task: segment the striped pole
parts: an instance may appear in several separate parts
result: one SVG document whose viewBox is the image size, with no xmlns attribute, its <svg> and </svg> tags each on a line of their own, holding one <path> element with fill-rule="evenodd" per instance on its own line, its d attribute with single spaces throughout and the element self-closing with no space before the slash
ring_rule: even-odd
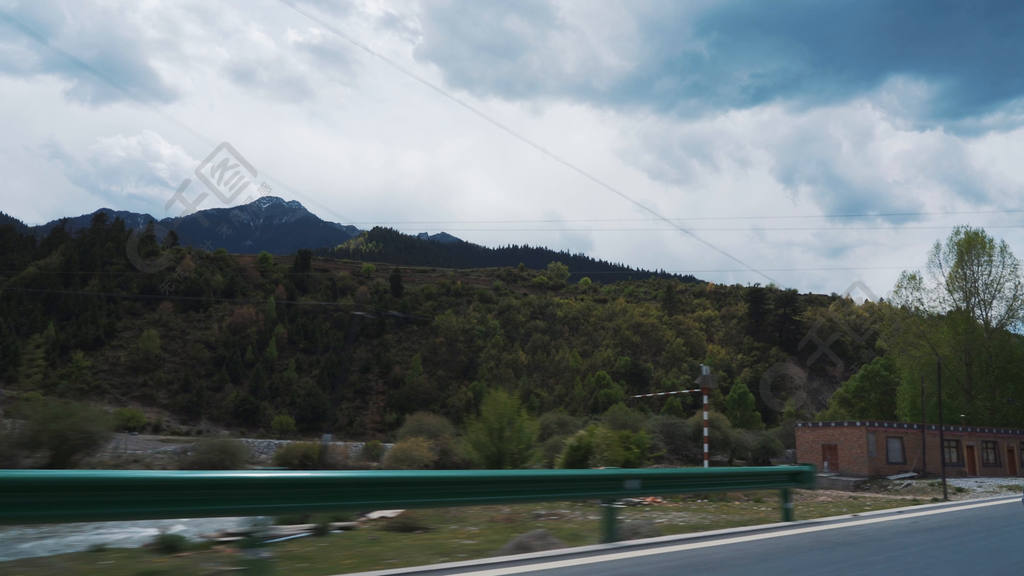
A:
<svg viewBox="0 0 1024 576">
<path fill-rule="evenodd" d="M 709 429 L 708 406 L 708 388 L 702 388 L 701 390 L 703 397 L 703 456 L 704 468 L 709 468 Z"/>
</svg>

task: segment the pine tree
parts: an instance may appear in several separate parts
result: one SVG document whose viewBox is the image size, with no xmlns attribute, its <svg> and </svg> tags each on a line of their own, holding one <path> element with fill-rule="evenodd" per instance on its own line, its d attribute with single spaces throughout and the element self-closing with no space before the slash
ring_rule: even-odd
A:
<svg viewBox="0 0 1024 576">
<path fill-rule="evenodd" d="M 759 430 L 764 428 L 760 413 L 756 409 L 755 398 L 744 383 L 735 383 L 725 399 L 727 417 L 734 427 L 751 430 Z"/>
</svg>

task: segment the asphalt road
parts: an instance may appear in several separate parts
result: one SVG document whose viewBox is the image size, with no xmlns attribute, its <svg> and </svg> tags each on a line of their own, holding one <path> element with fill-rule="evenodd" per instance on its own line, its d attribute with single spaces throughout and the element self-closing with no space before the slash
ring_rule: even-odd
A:
<svg viewBox="0 0 1024 576">
<path fill-rule="evenodd" d="M 536 563 L 454 570 L 448 573 L 481 576 L 501 576 L 507 574 L 529 574 L 533 576 L 609 576 L 630 575 L 653 576 L 701 575 L 716 576 L 804 576 L 828 574 L 840 575 L 907 576 L 1024 575 L 1024 507 L 1019 498 L 978 507 L 971 503 L 953 507 L 930 507 L 909 510 L 902 514 L 872 515 L 818 525 L 803 525 L 790 529 L 735 535 L 710 540 L 683 542 L 637 550 L 622 550 L 579 558 L 553 558 Z"/>
</svg>

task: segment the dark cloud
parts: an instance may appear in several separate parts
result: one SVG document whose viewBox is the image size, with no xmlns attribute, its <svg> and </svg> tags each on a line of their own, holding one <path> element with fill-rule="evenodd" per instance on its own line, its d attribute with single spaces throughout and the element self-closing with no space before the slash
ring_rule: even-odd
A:
<svg viewBox="0 0 1024 576">
<path fill-rule="evenodd" d="M 780 101 L 812 107 L 864 95 L 899 77 L 924 83 L 933 89 L 927 101 L 910 112 L 923 122 L 946 122 L 987 115 L 1024 95 L 1024 77 L 1018 71 L 1024 56 L 1024 4 L 1010 1 L 969 3 L 946 0 L 907 0 L 899 3 L 876 0 L 736 0 L 707 3 L 697 10 L 693 4 L 659 0 L 629 4 L 631 21 L 622 23 L 622 29 L 632 29 L 631 39 L 603 38 L 572 29 L 587 26 L 586 22 L 565 22 L 550 2 L 537 0 L 521 3 L 448 0 L 427 4 L 421 20 L 423 37 L 415 55 L 440 67 L 449 84 L 478 93 L 509 98 L 562 97 L 612 106 L 638 106 L 690 115 Z M 601 52 L 607 48 L 627 59 L 627 65 L 620 68 Z M 574 74 L 590 66 L 608 73 Z"/>
<path fill-rule="evenodd" d="M 151 53 L 147 41 L 134 32 L 132 27 L 123 21 L 124 14 L 111 7 L 98 6 L 84 14 L 79 10 L 67 10 L 60 2 L 35 1 L 19 3 L 15 8 L 4 8 L 0 16 L 0 55 L 0 74 L 27 77 L 54 75 L 70 83 L 64 95 L 73 101 L 95 107 L 131 98 L 95 76 L 96 72 L 150 103 L 169 103 L 178 99 L 178 92 L 164 82 L 150 63 Z"/>
</svg>

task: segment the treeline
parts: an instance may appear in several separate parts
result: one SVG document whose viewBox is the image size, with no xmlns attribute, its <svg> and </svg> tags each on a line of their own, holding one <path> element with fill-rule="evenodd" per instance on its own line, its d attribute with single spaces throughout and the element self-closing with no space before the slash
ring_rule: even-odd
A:
<svg viewBox="0 0 1024 576">
<path fill-rule="evenodd" d="M 945 423 L 1024 428 L 1024 336 L 1024 279 L 1021 264 L 1005 241 L 997 241 L 980 228 L 959 227 L 929 252 L 926 271 L 904 271 L 887 303 L 863 306 L 861 310 L 880 335 L 877 344 L 879 356 L 853 376 L 832 397 L 829 408 L 817 417 L 824 420 L 875 419 L 938 423 L 939 409 L 938 382 L 941 368 L 943 418 Z"/>
<path fill-rule="evenodd" d="M 711 398 L 714 411 L 728 415 L 737 429 L 774 429 L 784 421 L 780 406 L 767 403 L 760 384 L 768 368 L 788 360 L 804 366 L 817 349 L 800 343 L 813 326 L 823 335 L 841 331 L 839 322 L 856 324 L 864 309 L 848 299 L 758 286 L 720 286 L 657 278 L 600 285 L 581 280 L 572 284 L 566 265 L 553 261 L 537 270 L 517 266 L 439 278 L 423 269 L 315 260 L 308 251 L 283 261 L 265 253 L 255 258 L 177 247 L 172 237 L 160 245 L 147 236 L 138 244 L 141 257 L 152 262 L 167 259 L 168 267 L 156 273 L 141 273 L 128 261 L 125 248 L 130 234 L 122 222 L 98 213 L 89 227 L 70 233 L 58 225 L 39 243 L 9 226 L 1 227 L 0 353 L 5 388 L 15 393 L 154 410 L 179 423 L 268 431 L 276 417 L 290 417 L 300 433 L 335 432 L 350 438 L 392 438 L 408 415 L 424 410 L 445 418 L 461 429 L 476 416 L 486 395 L 502 390 L 515 398 L 532 418 L 559 411 L 582 422 L 594 422 L 620 403 L 646 417 L 663 413 L 666 398 L 632 399 L 632 395 L 691 388 L 702 363 L 712 366 L 721 386 Z M 783 401 L 803 391 L 793 417 L 806 417 L 826 407 L 829 396 L 875 351 L 876 335 L 859 340 L 843 334 L 830 347 L 846 361 L 841 367 L 822 361 L 812 363 L 798 389 L 776 379 L 770 395 Z M 679 399 L 679 419 L 691 418 L 700 408 L 690 394 Z"/>
<path fill-rule="evenodd" d="M 642 280 L 650 278 L 673 278 L 685 283 L 700 282 L 695 276 L 671 274 L 661 271 L 647 271 L 563 251 L 556 251 L 542 247 L 510 245 L 505 247 L 491 248 L 463 241 L 445 243 L 417 238 L 389 228 L 376 227 L 339 246 L 317 250 L 316 255 L 323 257 L 378 262 L 406 266 L 419 266 L 458 269 L 514 267 L 521 263 L 531 269 L 542 269 L 555 260 L 568 266 L 573 282 L 588 276 L 592 281 L 608 284 L 628 280 Z"/>
</svg>

